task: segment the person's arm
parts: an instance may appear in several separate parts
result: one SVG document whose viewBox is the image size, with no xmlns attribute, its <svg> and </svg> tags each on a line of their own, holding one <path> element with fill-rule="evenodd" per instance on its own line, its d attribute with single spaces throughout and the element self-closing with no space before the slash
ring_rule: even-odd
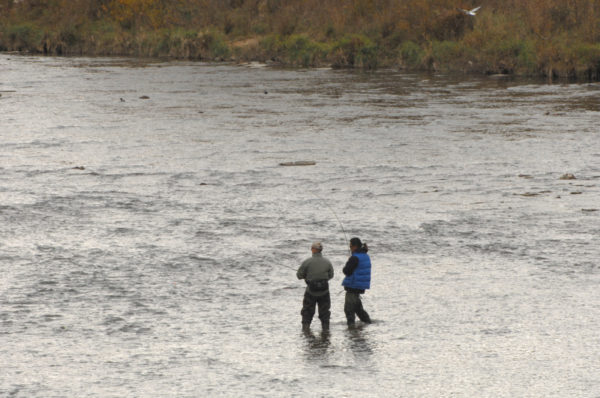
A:
<svg viewBox="0 0 600 398">
<path fill-rule="evenodd" d="M 333 278 L 334 276 L 334 269 L 331 263 L 329 263 L 328 276 L 328 278 L 329 280 Z"/>
<path fill-rule="evenodd" d="M 348 260 L 342 271 L 346 276 L 350 276 L 355 270 L 358 266 L 359 262 L 358 258 L 355 256 L 351 256 Z"/>
<path fill-rule="evenodd" d="M 304 261 L 297 271 L 297 278 L 300 279 L 304 279 L 306 278 L 307 268 L 307 261 Z"/>
</svg>

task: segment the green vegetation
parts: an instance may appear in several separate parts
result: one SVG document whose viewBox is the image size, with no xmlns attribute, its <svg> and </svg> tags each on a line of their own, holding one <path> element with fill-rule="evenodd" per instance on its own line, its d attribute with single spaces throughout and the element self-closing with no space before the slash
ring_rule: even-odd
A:
<svg viewBox="0 0 600 398">
<path fill-rule="evenodd" d="M 468 9 L 481 4 L 468 0 L 389 0 L 0 0 L 0 50 L 65 55 L 123 55 L 165 57 L 199 60 L 269 61 L 297 67 L 331 66 L 370 69 L 388 67 L 415 70 L 439 70 L 467 73 L 538 75 L 599 80 L 600 76 L 600 0 L 487 0 L 475 18 L 462 14 L 456 7 Z"/>
</svg>

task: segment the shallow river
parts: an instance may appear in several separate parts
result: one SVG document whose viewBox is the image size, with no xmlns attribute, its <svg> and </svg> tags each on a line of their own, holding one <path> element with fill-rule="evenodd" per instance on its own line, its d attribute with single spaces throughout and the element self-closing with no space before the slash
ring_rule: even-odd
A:
<svg viewBox="0 0 600 398">
<path fill-rule="evenodd" d="M 371 74 L 329 70 L 284 70 L 268 67 L 145 62 L 117 59 L 19 57 L 0 54 L 0 397 L 600 397 L 600 181 L 600 84 L 555 84 L 488 77 L 469 78 L 383 71 Z M 336 272 L 332 285 L 332 325 L 330 334 L 322 334 L 317 319 L 309 334 L 301 331 L 300 310 L 304 286 L 294 273 L 315 240 L 321 240 Z M 355 235 L 369 243 L 373 267 L 372 289 L 362 298 L 375 323 L 348 330 L 343 313 L 342 268 L 348 256 L 346 240 Z M 303 160 L 316 162 L 315 166 L 283 167 L 278 163 Z M 560 179 L 569 172 L 577 179 Z"/>
</svg>

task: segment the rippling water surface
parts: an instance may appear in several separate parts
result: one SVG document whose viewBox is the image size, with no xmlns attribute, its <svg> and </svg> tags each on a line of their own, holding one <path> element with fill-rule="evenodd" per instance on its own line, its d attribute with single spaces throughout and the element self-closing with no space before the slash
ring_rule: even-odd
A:
<svg viewBox="0 0 600 398">
<path fill-rule="evenodd" d="M 141 63 L 117 59 L 47 58 L 0 55 L 0 397 L 198 397 L 202 396 L 303 397 L 600 397 L 600 248 L 600 145 L 599 141 L 600 89 L 599 84 L 547 84 L 543 82 L 409 74 L 387 71 L 370 74 L 328 70 L 294 70 L 186 63 Z M 322 335 L 317 321 L 310 334 L 301 333 L 299 314 L 304 286 L 294 275 L 314 240 L 322 240 L 336 271 L 332 291 L 332 330 Z M 374 268 L 372 288 L 363 299 L 375 323 L 348 331 L 344 320 L 341 269 L 347 255 L 344 233 L 369 241 Z M 316 166 L 280 167 L 279 162 L 313 160 Z M 565 173 L 575 174 L 575 180 L 559 179 Z"/>
</svg>

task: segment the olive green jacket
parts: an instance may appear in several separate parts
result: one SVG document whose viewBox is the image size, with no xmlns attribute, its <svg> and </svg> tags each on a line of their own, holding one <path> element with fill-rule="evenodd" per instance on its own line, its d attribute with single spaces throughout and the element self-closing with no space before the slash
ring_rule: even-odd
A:
<svg viewBox="0 0 600 398">
<path fill-rule="evenodd" d="M 304 279 L 308 282 L 318 280 L 329 280 L 333 278 L 334 274 L 334 270 L 331 262 L 320 253 L 314 253 L 311 258 L 305 259 L 297 271 L 297 275 L 298 279 Z M 327 289 L 323 291 L 315 292 L 310 290 L 309 286 L 307 284 L 306 291 L 312 295 L 319 296 L 327 294 L 330 291 Z"/>
</svg>

